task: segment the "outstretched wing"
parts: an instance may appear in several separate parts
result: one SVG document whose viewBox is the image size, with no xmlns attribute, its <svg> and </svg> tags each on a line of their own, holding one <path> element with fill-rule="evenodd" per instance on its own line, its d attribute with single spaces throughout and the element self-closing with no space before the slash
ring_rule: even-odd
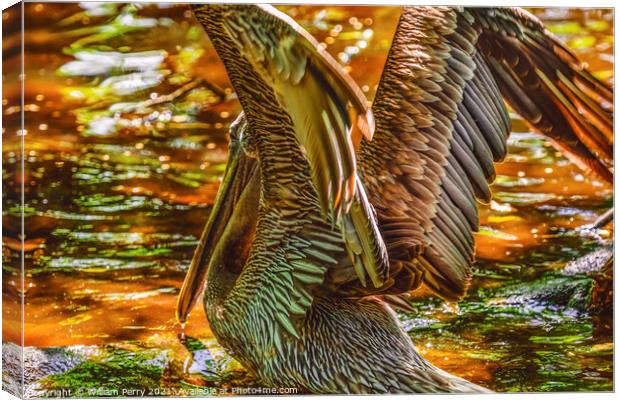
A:
<svg viewBox="0 0 620 400">
<path fill-rule="evenodd" d="M 391 261 L 389 279 L 379 292 L 396 293 L 413 289 L 423 281 L 444 299 L 457 300 L 463 295 L 470 279 L 474 245 L 472 233 L 478 226 L 476 199 L 490 201 L 489 183 L 495 178 L 494 162 L 505 157 L 510 124 L 502 96 L 537 130 L 550 137 L 602 177 L 609 180 L 611 176 L 611 91 L 582 68 L 573 55 L 532 16 L 516 9 L 462 9 L 442 7 L 411 7 L 403 10 L 373 106 L 376 122 L 374 141 L 362 143 L 359 158 L 360 174 L 375 208 Z M 342 287 L 343 292 L 368 292 L 352 282 Z"/>
<path fill-rule="evenodd" d="M 585 170 L 590 171 L 609 183 L 613 183 L 613 90 L 592 76 L 574 54 L 546 29 L 538 19 L 521 9 L 470 9 L 477 22 L 484 30 L 477 44 L 495 78 L 506 101 L 538 131 L 550 138 L 567 156 Z"/>
<path fill-rule="evenodd" d="M 326 271 L 336 265 L 347 264 L 360 284 L 378 287 L 384 284 L 388 269 L 387 253 L 377 225 L 374 212 L 359 182 L 356 171 L 355 148 L 363 137 L 370 138 L 374 128 L 371 113 L 364 97 L 353 81 L 341 71 L 333 59 L 319 47 L 315 40 L 287 16 L 268 6 L 232 5 L 192 5 L 196 18 L 202 23 L 226 69 L 243 108 L 251 133 L 250 146 L 257 149 L 261 169 L 262 191 L 257 232 L 248 260 L 228 299 L 230 307 L 249 298 L 253 306 L 263 306 L 274 313 L 283 328 L 293 333 L 291 321 L 305 314 L 313 296 L 323 284 Z"/>
<path fill-rule="evenodd" d="M 358 146 L 362 137 L 371 138 L 374 127 L 372 116 L 365 97 L 354 82 L 342 70 L 328 53 L 320 46 L 316 40 L 287 15 L 268 5 L 194 5 L 194 11 L 199 20 L 209 20 L 204 25 L 211 39 L 224 38 L 229 46 L 235 46 L 235 57 L 243 57 L 251 67 L 273 90 L 281 107 L 285 109 L 291 118 L 297 139 L 304 148 L 311 165 L 312 175 L 324 211 L 335 211 L 338 216 L 349 208 L 355 191 L 355 168 L 354 146 Z"/>
</svg>

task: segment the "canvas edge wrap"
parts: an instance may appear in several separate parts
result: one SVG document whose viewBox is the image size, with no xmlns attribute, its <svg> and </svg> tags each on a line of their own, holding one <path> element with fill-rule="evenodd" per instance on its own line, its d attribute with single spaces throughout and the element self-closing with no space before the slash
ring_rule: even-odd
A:
<svg viewBox="0 0 620 400">
<path fill-rule="evenodd" d="M 13 104 L 3 104 L 2 137 L 2 145 L 15 148 L 17 162 L 7 163 L 3 153 L 3 187 L 3 202 L 8 198 L 13 198 L 20 206 L 18 212 L 4 213 L 2 222 L 3 226 L 3 263 L 7 263 L 3 269 L 4 279 L 10 278 L 10 282 L 3 284 L 2 320 L 3 324 L 2 335 L 2 390 L 20 398 L 24 398 L 24 365 L 23 361 L 24 335 L 24 194 L 23 186 L 24 166 L 24 78 L 24 2 L 19 2 L 3 9 L 2 16 L 2 64 L 3 72 L 2 99 L 13 97 Z M 6 108 L 19 104 L 19 112 L 6 113 Z M 13 279 L 6 275 L 8 269 Z M 2 208 L 8 210 L 6 202 Z"/>
</svg>

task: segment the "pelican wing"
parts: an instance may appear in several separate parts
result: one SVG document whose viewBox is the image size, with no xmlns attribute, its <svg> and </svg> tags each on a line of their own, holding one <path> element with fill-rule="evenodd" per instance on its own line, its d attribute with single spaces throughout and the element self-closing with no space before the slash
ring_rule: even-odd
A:
<svg viewBox="0 0 620 400">
<path fill-rule="evenodd" d="M 374 128 L 371 113 L 365 99 L 353 81 L 344 74 L 329 55 L 323 52 L 316 42 L 291 19 L 271 7 L 263 6 L 209 4 L 192 6 L 197 19 L 202 23 L 226 69 L 243 109 L 252 133 L 248 147 L 255 148 L 260 162 L 262 186 L 257 232 L 248 260 L 229 298 L 230 306 L 251 299 L 253 306 L 275 310 L 282 328 L 294 334 L 294 321 L 305 314 L 314 296 L 324 284 L 324 274 L 335 265 L 346 264 L 363 287 L 368 279 L 376 287 L 383 285 L 388 271 L 387 252 L 378 228 L 374 212 L 359 182 L 356 171 L 355 148 L 363 137 L 369 138 Z M 268 282 L 257 282 L 265 277 L 271 277 Z"/>
<path fill-rule="evenodd" d="M 502 96 L 537 130 L 558 141 L 575 159 L 580 160 L 605 179 L 611 178 L 611 91 L 582 68 L 573 55 L 532 16 L 516 9 L 461 9 L 442 7 L 405 7 L 398 26 L 373 106 L 376 122 L 374 141 L 362 143 L 359 158 L 360 173 L 377 213 L 380 227 L 391 259 L 389 278 L 379 292 L 397 293 L 413 289 L 422 282 L 446 299 L 457 300 L 463 295 L 470 279 L 474 245 L 472 233 L 478 229 L 477 200 L 490 201 L 489 183 L 495 178 L 494 161 L 500 161 L 506 153 L 506 142 L 511 127 Z M 342 286 L 341 290 L 352 293 L 368 293 L 353 282 Z"/>
<path fill-rule="evenodd" d="M 609 183 L 613 182 L 613 92 L 611 88 L 591 75 L 573 53 L 545 28 L 538 19 L 521 9 L 489 9 L 470 10 L 483 32 L 477 44 L 495 78 L 506 101 L 529 122 L 534 129 L 546 135 L 573 161 L 583 168 Z"/>
<path fill-rule="evenodd" d="M 374 127 L 372 116 L 366 99 L 357 86 L 342 70 L 331 56 L 320 46 L 316 40 L 287 15 L 268 5 L 210 5 L 195 7 L 197 15 L 216 13 L 221 21 L 222 32 L 214 32 L 213 28 L 204 25 L 211 37 L 214 33 L 227 36 L 235 47 L 239 56 L 244 57 L 258 74 L 275 92 L 279 103 L 287 112 L 291 118 L 296 136 L 303 147 L 310 162 L 313 181 L 317 189 L 322 208 L 326 212 L 334 212 L 339 216 L 351 206 L 355 190 L 355 172 L 356 166 L 354 152 L 362 137 L 371 138 Z"/>
</svg>

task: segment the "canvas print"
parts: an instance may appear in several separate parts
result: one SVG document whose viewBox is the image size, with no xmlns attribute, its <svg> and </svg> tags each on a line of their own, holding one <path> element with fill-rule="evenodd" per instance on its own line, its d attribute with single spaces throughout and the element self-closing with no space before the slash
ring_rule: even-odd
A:
<svg viewBox="0 0 620 400">
<path fill-rule="evenodd" d="M 613 391 L 613 164 L 614 10 L 610 8 L 382 6 L 67 2 L 21 2 L 2 11 L 2 223 L 2 389 L 21 398 L 428 393 L 594 392 Z"/>
</svg>

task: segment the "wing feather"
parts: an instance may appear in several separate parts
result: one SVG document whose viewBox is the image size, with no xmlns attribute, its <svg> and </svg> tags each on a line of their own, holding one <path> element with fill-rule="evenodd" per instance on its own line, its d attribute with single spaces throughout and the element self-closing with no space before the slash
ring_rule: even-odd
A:
<svg viewBox="0 0 620 400">
<path fill-rule="evenodd" d="M 363 137 L 370 138 L 374 129 L 372 114 L 361 91 L 314 39 L 289 17 L 269 6 L 253 5 L 193 4 L 194 13 L 203 26 L 223 62 L 243 108 L 251 132 L 250 147 L 256 148 L 261 170 L 261 195 L 256 236 L 247 261 L 227 300 L 228 307 L 262 307 L 277 320 L 281 332 L 294 336 L 296 323 L 307 311 L 317 293 L 322 291 L 328 271 L 337 271 L 336 275 L 365 284 L 367 277 L 374 287 L 381 287 L 387 278 L 388 264 L 387 251 L 378 228 L 375 214 L 356 173 L 355 148 Z M 337 268 L 341 263 L 354 270 L 355 274 Z M 280 337 L 276 333 L 273 344 L 279 346 Z"/>
<path fill-rule="evenodd" d="M 373 106 L 376 122 L 375 138 L 371 143 L 362 143 L 359 160 L 363 181 L 377 210 L 379 223 L 391 260 L 390 278 L 382 290 L 388 294 L 413 289 L 421 280 L 411 280 L 409 270 L 421 271 L 423 282 L 438 294 L 449 300 L 456 300 L 464 294 L 471 276 L 474 246 L 472 232 L 478 229 L 477 201 L 490 201 L 489 183 L 495 178 L 494 162 L 504 159 L 511 124 L 504 103 L 504 98 L 537 130 L 555 140 L 571 156 L 605 179 L 611 176 L 612 125 L 613 99 L 610 89 L 583 69 L 576 58 L 532 16 L 518 9 L 484 8 L 410 7 L 403 10 Z M 402 268 L 405 262 L 416 268 Z"/>
</svg>

